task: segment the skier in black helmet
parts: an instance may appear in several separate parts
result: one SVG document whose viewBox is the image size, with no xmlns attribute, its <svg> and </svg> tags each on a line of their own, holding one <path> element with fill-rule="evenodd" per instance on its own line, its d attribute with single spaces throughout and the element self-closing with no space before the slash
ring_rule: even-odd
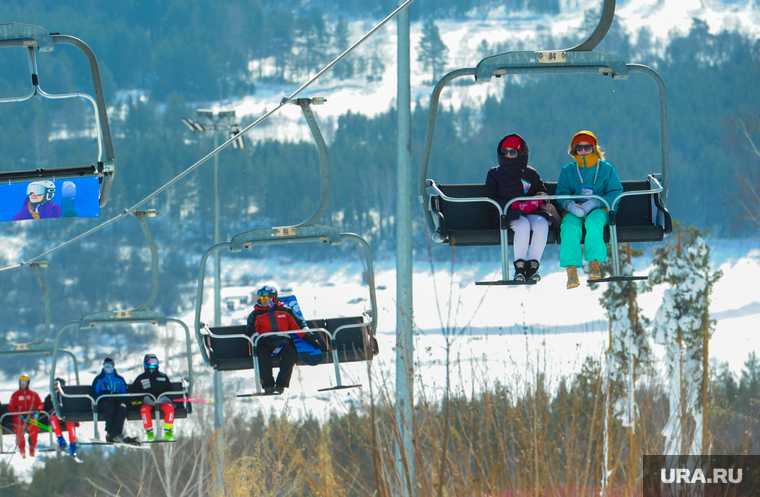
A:
<svg viewBox="0 0 760 497">
<path fill-rule="evenodd" d="M 155 436 L 152 423 L 152 416 L 156 403 L 164 414 L 164 441 L 170 441 L 174 439 L 173 425 L 175 412 L 173 402 L 166 397 L 159 399 L 160 394 L 171 391 L 171 381 L 167 375 L 159 371 L 159 361 L 155 354 L 149 353 L 144 356 L 144 372 L 136 378 L 129 389 L 129 393 L 145 393 L 153 395 L 158 401 L 154 401 L 152 397 L 146 396 L 141 400 L 137 397 L 133 397 L 133 405 L 141 404 L 140 413 L 148 442 L 155 440 Z"/>
</svg>

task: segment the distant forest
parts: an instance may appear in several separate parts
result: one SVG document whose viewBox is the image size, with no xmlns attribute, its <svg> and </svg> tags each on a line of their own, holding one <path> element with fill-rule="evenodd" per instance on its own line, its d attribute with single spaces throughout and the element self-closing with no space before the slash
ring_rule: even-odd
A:
<svg viewBox="0 0 760 497">
<path fill-rule="evenodd" d="M 131 2 L 24 2 L 8 0 L 0 4 L 0 21 L 39 25 L 84 39 L 100 59 L 115 140 L 117 175 L 110 202 L 100 213 L 104 220 L 117 215 L 187 168 L 211 149 L 211 138 L 194 136 L 180 121 L 206 102 L 255 94 L 257 89 L 300 84 L 354 41 L 348 30 L 350 20 L 385 17 L 398 2 L 352 0 L 281 2 L 266 0 Z M 662 48 L 648 30 L 626 34 L 617 23 L 597 50 L 618 54 L 626 61 L 647 64 L 660 72 L 668 88 L 671 176 L 669 208 L 675 218 L 724 236 L 750 236 L 757 232 L 735 195 L 743 178 L 755 178 L 758 163 L 742 150 L 760 111 L 756 85 L 760 74 L 760 44 L 735 32 L 710 33 L 705 23 L 695 19 L 690 32 Z M 502 78 L 500 98 L 489 98 L 481 108 L 440 109 L 429 176 L 441 182 L 482 182 L 495 160 L 495 144 L 506 133 L 518 132 L 529 141 L 532 165 L 549 181 L 556 181 L 571 135 L 582 128 L 597 131 L 603 148 L 624 179 L 638 179 L 658 170 L 660 153 L 656 87 L 645 76 L 634 74 L 625 82 L 599 76 Z M 378 255 L 394 251 L 396 136 L 395 108 L 371 118 L 353 112 L 324 123 L 332 170 L 332 200 L 324 223 L 365 236 Z M 220 156 L 223 197 L 223 239 L 250 228 L 302 222 L 318 204 L 318 156 L 313 144 L 266 141 L 242 150 L 226 149 Z M 94 141 L 82 134 L 93 126 L 81 103 L 33 101 L 0 105 L 0 167 L 5 170 L 93 163 Z M 197 271 L 196 260 L 212 241 L 212 167 L 206 165 L 150 203 L 162 213 L 154 223 L 162 258 L 162 269 L 175 291 L 162 296 L 161 305 L 173 312 Z M 92 308 L 106 308 L 109 302 L 134 300 L 135 277 L 150 291 L 145 245 L 137 222 L 123 221 L 74 247 L 52 255 L 49 260 L 65 262 L 71 274 L 86 274 L 93 264 L 104 269 L 104 278 L 93 278 L 85 285 L 61 277 L 50 292 L 74 303 L 86 300 Z M 418 0 L 412 7 L 412 19 L 426 22 L 429 43 L 437 35 L 436 21 L 446 18 L 482 19 L 489 8 L 499 5 L 531 15 L 559 12 L 559 1 Z M 61 47 L 39 57 L 41 86 L 51 93 L 90 88 L 86 61 L 74 50 Z M 57 223 L 3 223 L 0 236 L 24 236 L 27 244 L 18 257 L 31 257 L 95 225 L 88 220 Z M 596 24 L 599 12 L 589 11 L 577 34 L 564 40 L 542 35 L 538 46 L 482 43 L 476 55 L 481 57 L 513 50 L 569 48 L 586 38 Z M 0 96 L 22 95 L 28 91 L 27 57 L 21 50 L 1 50 Z M 383 61 L 369 48 L 339 63 L 326 78 L 378 78 Z M 31 272 L 16 270 L 1 274 L 4 288 L 14 288 L 7 302 L 21 302 L 38 287 Z M 413 158 L 418 168 L 428 115 L 427 103 L 413 103 Z M 415 202 L 415 245 L 419 257 L 428 252 L 421 211 Z M 454 69 L 454 48 L 430 43 L 446 71 Z M 39 324 L 39 316 L 29 312 L 19 323 Z M 449 258 L 450 250 L 435 253 Z"/>
</svg>

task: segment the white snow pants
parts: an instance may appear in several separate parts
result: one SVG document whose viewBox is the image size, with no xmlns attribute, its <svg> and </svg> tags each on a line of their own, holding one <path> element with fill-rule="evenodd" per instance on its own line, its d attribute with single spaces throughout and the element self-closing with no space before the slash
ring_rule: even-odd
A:
<svg viewBox="0 0 760 497">
<path fill-rule="evenodd" d="M 548 232 L 548 221 L 543 216 L 532 214 L 525 216 L 521 216 L 516 220 L 512 221 L 509 226 L 515 232 L 513 243 L 515 256 L 515 260 L 526 259 L 540 261 L 542 255 L 547 242 Z M 527 257 L 529 242 L 530 244 L 530 258 Z M 531 231 L 533 232 L 532 243 L 531 242 Z"/>
</svg>

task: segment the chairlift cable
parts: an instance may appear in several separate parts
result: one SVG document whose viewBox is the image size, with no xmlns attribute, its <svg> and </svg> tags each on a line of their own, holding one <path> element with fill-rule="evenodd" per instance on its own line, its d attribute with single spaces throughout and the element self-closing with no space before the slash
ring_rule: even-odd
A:
<svg viewBox="0 0 760 497">
<path fill-rule="evenodd" d="M 280 109 L 344 57 L 395 16 L 402 10 L 410 5 L 414 0 L 407 0 L 365 35 L 326 66 L 289 96 L 284 98 L 277 106 L 241 130 L 239 134 L 229 139 L 184 171 L 132 207 L 113 218 L 51 249 L 28 260 L 17 264 L 0 268 L 0 272 L 27 265 L 74 243 L 131 214 L 140 207 L 179 181 L 234 142 L 240 136 L 244 134 Z"/>
</svg>

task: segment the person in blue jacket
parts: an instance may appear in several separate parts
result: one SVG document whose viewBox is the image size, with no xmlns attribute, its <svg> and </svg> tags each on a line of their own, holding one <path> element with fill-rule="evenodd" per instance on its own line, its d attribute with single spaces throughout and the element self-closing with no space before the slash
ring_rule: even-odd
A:
<svg viewBox="0 0 760 497">
<path fill-rule="evenodd" d="M 131 443 L 123 434 L 123 427 L 127 410 L 125 401 L 123 397 L 107 397 L 98 402 L 102 407 L 105 422 L 106 438 L 106 442 Z M 113 358 L 107 357 L 103 363 L 103 368 L 100 374 L 95 377 L 91 386 L 91 395 L 95 400 L 102 395 L 109 394 L 123 394 L 127 392 L 126 382 L 123 377 L 118 374 L 115 369 L 115 364 Z"/>
<path fill-rule="evenodd" d="M 575 288 L 580 285 L 577 273 L 577 267 L 582 265 L 583 258 L 589 262 L 589 280 L 601 279 L 600 263 L 607 260 L 607 248 L 603 238 L 603 230 L 608 221 L 607 207 L 593 198 L 558 201 L 564 211 L 560 231 L 560 266 L 566 268 L 568 278 L 567 289 Z M 599 147 L 597 137 L 590 131 L 584 130 L 574 134 L 567 153 L 575 159 L 562 168 L 555 193 L 559 195 L 596 195 L 601 197 L 611 206 L 616 197 L 623 193 L 623 186 L 613 166 L 605 160 L 604 154 Z M 586 233 L 583 252 L 580 245 L 584 226 Z"/>
</svg>

